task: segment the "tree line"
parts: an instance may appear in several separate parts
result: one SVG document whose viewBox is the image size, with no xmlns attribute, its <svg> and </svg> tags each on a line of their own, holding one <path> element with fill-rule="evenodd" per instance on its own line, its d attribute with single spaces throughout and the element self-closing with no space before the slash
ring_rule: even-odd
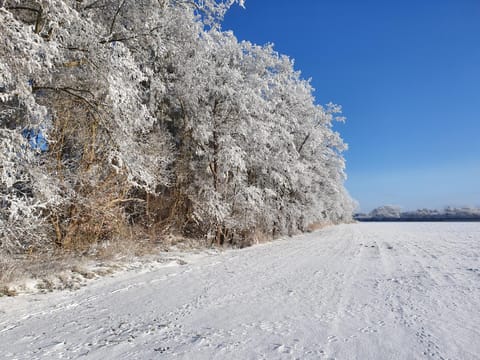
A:
<svg viewBox="0 0 480 360">
<path fill-rule="evenodd" d="M 448 206 L 441 210 L 433 209 L 418 209 L 414 211 L 403 211 L 399 206 L 386 205 L 373 209 L 369 214 L 361 213 L 354 214 L 354 218 L 359 221 L 480 221 L 480 208 L 472 207 L 460 207 L 460 208 Z"/>
<path fill-rule="evenodd" d="M 340 107 L 334 104 L 317 105 L 310 82 L 303 79 L 290 58 L 275 51 L 272 45 L 261 46 L 237 39 L 232 32 L 221 31 L 221 19 L 233 4 L 244 6 L 241 0 L 139 0 L 54 0 L 20 1 L 0 1 L 0 168 L 0 250 L 6 252 L 42 251 L 58 248 L 84 250 L 97 243 L 122 238 L 155 237 L 175 233 L 219 244 L 246 245 L 263 236 L 268 238 L 307 230 L 313 224 L 336 223 L 350 220 L 354 205 L 343 185 L 345 179 L 344 142 L 332 128 L 333 121 L 343 121 Z"/>
</svg>

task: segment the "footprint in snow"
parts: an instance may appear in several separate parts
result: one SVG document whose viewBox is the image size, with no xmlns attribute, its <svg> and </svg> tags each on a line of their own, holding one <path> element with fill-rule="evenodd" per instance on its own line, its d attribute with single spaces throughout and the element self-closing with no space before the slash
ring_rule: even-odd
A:
<svg viewBox="0 0 480 360">
<path fill-rule="evenodd" d="M 160 348 L 155 348 L 154 351 L 156 352 L 163 353 L 167 352 L 170 348 L 168 347 L 158 347 Z"/>
<path fill-rule="evenodd" d="M 327 339 L 329 343 L 337 342 L 338 340 L 336 336 L 332 335 L 330 336 L 328 336 Z"/>
<path fill-rule="evenodd" d="M 280 353 L 290 353 L 291 351 L 291 349 L 287 346 L 283 344 L 274 344 L 274 350 Z"/>
<path fill-rule="evenodd" d="M 378 330 L 370 327 L 368 326 L 366 327 L 357 329 L 361 332 L 364 333 L 374 333 L 378 332 Z"/>
</svg>

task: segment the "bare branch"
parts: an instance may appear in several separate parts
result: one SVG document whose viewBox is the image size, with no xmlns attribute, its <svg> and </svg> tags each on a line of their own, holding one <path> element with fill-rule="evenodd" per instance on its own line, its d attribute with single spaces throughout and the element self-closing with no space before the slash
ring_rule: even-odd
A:
<svg viewBox="0 0 480 360">
<path fill-rule="evenodd" d="M 120 37 L 116 37 L 108 39 L 103 40 L 99 42 L 101 44 L 119 42 L 123 42 L 127 41 L 144 37 L 152 36 L 152 34 L 160 28 L 160 25 L 149 30 L 148 32 L 140 34 L 135 34 L 131 36 Z"/>
<path fill-rule="evenodd" d="M 22 10 L 29 11 L 37 13 L 40 13 L 41 11 L 41 10 L 30 7 L 24 6 L 15 6 L 13 7 L 7 7 L 7 10 Z"/>
<path fill-rule="evenodd" d="M 77 98 L 81 100 L 91 107 L 95 109 L 97 108 L 97 105 L 93 103 L 85 97 L 78 94 L 75 92 L 86 93 L 94 97 L 93 93 L 88 90 L 79 89 L 75 89 L 67 87 L 62 87 L 40 86 L 33 86 L 32 88 L 32 92 L 36 92 L 42 90 L 47 90 L 63 92 L 73 97 Z"/>
<path fill-rule="evenodd" d="M 98 6 L 96 5 L 102 1 L 103 0 L 99 0 L 95 1 L 90 4 L 85 6 L 84 9 L 85 10 L 89 10 L 91 9 L 105 7 L 103 6 Z"/>
<path fill-rule="evenodd" d="M 117 17 L 125 3 L 126 3 L 126 0 L 123 0 L 119 7 L 117 9 L 112 20 L 112 22 L 110 26 L 109 34 L 111 35 L 113 32 L 113 30 Z"/>
</svg>

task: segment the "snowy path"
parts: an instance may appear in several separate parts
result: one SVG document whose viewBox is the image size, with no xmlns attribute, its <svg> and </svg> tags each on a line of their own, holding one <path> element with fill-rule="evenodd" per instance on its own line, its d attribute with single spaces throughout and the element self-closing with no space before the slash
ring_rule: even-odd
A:
<svg viewBox="0 0 480 360">
<path fill-rule="evenodd" d="M 369 223 L 331 227 L 315 233 L 245 249 L 196 258 L 187 264 L 167 267 L 148 272 L 128 272 L 96 281 L 78 291 L 0 299 L 0 359 L 53 359 L 57 358 L 124 359 L 480 359 L 480 224 L 456 223 Z"/>
</svg>

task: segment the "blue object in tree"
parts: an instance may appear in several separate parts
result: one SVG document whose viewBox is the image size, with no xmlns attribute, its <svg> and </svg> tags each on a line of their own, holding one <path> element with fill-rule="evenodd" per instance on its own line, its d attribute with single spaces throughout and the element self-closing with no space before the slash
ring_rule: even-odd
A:
<svg viewBox="0 0 480 360">
<path fill-rule="evenodd" d="M 48 143 L 41 129 L 35 129 L 27 128 L 22 131 L 22 135 L 28 140 L 30 147 L 34 150 L 36 150 L 43 153 L 44 152 L 48 151 Z"/>
</svg>

